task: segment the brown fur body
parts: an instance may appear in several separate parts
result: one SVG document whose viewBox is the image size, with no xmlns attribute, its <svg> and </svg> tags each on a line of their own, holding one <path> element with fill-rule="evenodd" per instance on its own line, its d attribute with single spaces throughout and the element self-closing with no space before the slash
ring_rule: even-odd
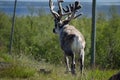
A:
<svg viewBox="0 0 120 80">
<path fill-rule="evenodd" d="M 71 55 L 75 52 L 79 52 L 81 50 L 79 49 L 85 48 L 85 41 L 83 36 L 74 26 L 70 25 L 65 25 L 62 29 L 60 33 L 60 42 L 62 50 L 65 50 L 63 51 L 67 54 L 66 55 L 70 56 Z M 78 40 L 80 36 L 81 39 L 76 41 L 76 43 L 75 45 L 75 41 L 77 38 Z"/>
<path fill-rule="evenodd" d="M 67 24 L 65 25 L 60 28 L 59 27 L 59 26 L 55 28 L 54 27 L 54 32 L 59 34 L 60 42 L 61 47 L 64 52 L 65 62 L 67 66 L 67 70 L 72 72 L 72 74 L 75 74 L 75 55 L 76 53 L 80 55 L 80 60 L 79 58 L 80 62 L 80 66 L 81 64 L 80 68 L 82 72 L 84 64 L 84 52 L 85 44 L 85 40 L 83 36 L 74 26 Z M 71 70 L 69 64 L 69 60 L 68 56 L 70 56 L 72 60 L 71 66 Z"/>
</svg>

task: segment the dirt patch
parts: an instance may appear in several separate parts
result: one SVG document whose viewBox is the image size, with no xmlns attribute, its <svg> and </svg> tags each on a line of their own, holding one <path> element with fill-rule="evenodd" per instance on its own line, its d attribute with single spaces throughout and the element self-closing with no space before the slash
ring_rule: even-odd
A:
<svg viewBox="0 0 120 80">
<path fill-rule="evenodd" d="M 52 70 L 42 69 L 41 69 L 37 72 L 45 74 L 51 74 L 52 72 Z"/>
<path fill-rule="evenodd" d="M 0 62 L 0 69 L 1 71 L 10 67 L 11 66 L 13 65 L 7 62 Z"/>
</svg>

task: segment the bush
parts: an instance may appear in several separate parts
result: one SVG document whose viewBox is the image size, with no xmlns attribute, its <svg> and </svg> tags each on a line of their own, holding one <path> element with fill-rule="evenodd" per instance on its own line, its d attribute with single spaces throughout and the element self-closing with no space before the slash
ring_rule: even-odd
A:
<svg viewBox="0 0 120 80">
<path fill-rule="evenodd" d="M 13 57 L 11 56 L 6 54 L 2 54 L 2 56 L 0 58 L 3 58 L 3 61 L 0 61 L 0 78 L 4 77 L 11 78 L 25 78 L 33 76 L 35 73 L 35 69 L 29 65 L 26 65 L 30 63 L 23 60 L 27 60 L 24 58 L 21 59 L 17 57 Z M 24 63 L 25 61 L 26 63 L 27 64 Z"/>
<path fill-rule="evenodd" d="M 14 36 L 12 52 L 15 54 L 20 55 L 21 53 L 25 55 L 30 55 L 34 56 L 35 59 L 39 61 L 43 59 L 45 59 L 47 63 L 48 62 L 55 64 L 57 64 L 61 63 L 62 60 L 63 62 L 63 52 L 60 47 L 59 42 L 59 38 L 56 34 L 52 33 L 53 28 L 54 26 L 53 17 L 50 15 L 39 14 L 35 16 L 34 16 L 32 11 L 31 15 L 26 16 L 16 17 L 15 27 L 14 32 Z M 97 20 L 96 27 L 97 25 L 96 31 L 97 35 L 96 36 L 96 64 L 101 67 L 106 68 L 119 68 L 120 66 L 119 62 L 120 58 L 119 55 L 120 57 L 120 36 L 119 38 L 120 30 L 120 16 L 115 11 L 111 11 L 111 18 L 107 19 L 109 18 L 106 19 L 106 15 L 105 15 L 102 13 L 101 13 L 97 16 Z M 83 17 L 82 17 L 71 21 L 70 25 L 71 24 L 74 25 L 85 37 L 86 42 L 85 57 L 85 65 L 88 67 L 90 63 L 91 51 L 91 18 Z M 9 43 L 11 23 L 11 17 L 1 12 L 0 13 L 0 52 L 4 52 L 4 53 L 8 52 L 9 48 Z M 5 23 L 7 22 L 8 24 Z"/>
<path fill-rule="evenodd" d="M 31 68 L 27 68 L 22 66 L 17 65 L 13 64 L 15 65 L 11 64 L 11 66 L 10 66 L 5 69 L 0 71 L 0 75 L 1 79 L 2 77 L 6 77 L 10 78 L 8 77 L 13 78 L 26 78 L 30 77 L 34 75 L 35 71 L 30 69 Z"/>
</svg>

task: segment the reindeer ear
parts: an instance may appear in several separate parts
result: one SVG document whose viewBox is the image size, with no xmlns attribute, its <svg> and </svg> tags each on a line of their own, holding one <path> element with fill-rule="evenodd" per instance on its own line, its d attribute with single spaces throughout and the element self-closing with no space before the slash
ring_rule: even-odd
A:
<svg viewBox="0 0 120 80">
<path fill-rule="evenodd" d="M 64 22 L 63 20 L 63 25 L 65 25 L 69 23 L 70 21 L 69 20 L 65 20 Z"/>
</svg>

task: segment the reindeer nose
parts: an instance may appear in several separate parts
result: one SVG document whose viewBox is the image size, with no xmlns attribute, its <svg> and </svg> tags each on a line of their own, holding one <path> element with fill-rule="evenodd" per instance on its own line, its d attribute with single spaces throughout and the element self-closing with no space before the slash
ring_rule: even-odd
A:
<svg viewBox="0 0 120 80">
<path fill-rule="evenodd" d="M 55 29 L 53 29 L 53 33 L 55 33 Z"/>
</svg>

